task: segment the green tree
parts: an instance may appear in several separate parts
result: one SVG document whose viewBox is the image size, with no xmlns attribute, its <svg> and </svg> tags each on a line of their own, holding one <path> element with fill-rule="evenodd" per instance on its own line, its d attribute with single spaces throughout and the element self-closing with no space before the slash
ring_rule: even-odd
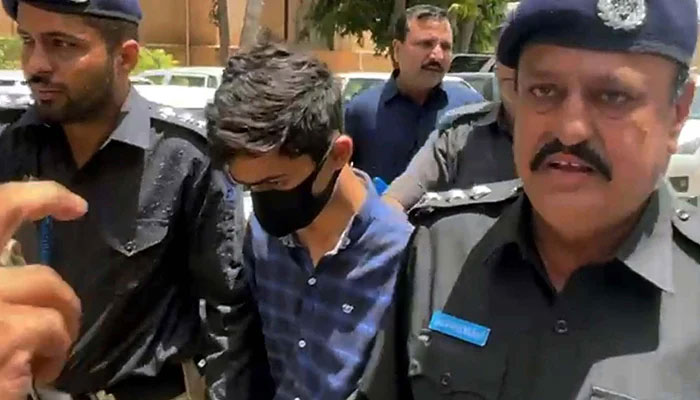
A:
<svg viewBox="0 0 700 400">
<path fill-rule="evenodd" d="M 171 68 L 177 66 L 178 62 L 173 55 L 162 49 L 149 49 L 143 46 L 140 51 L 138 64 L 132 73 L 137 74 L 146 70 L 155 69 L 162 69 Z"/>
<path fill-rule="evenodd" d="M 15 36 L 16 37 L 0 37 L 0 69 L 17 69 L 21 68 L 21 59 L 22 43 L 20 38 Z"/>
<path fill-rule="evenodd" d="M 362 43 L 362 32 L 370 31 L 372 39 L 376 44 L 375 50 L 379 53 L 387 51 L 391 44 L 391 22 L 395 17 L 394 9 L 398 7 L 396 0 L 315 0 L 307 16 L 308 21 L 318 33 L 327 38 L 332 38 L 336 32 L 344 36 L 351 35 L 358 37 L 358 41 Z M 495 31 L 502 20 L 507 0 L 406 0 L 406 7 L 422 3 L 434 4 L 448 9 L 455 26 L 455 33 L 458 51 L 466 51 L 483 52 L 492 51 L 494 46 L 493 39 Z"/>
</svg>

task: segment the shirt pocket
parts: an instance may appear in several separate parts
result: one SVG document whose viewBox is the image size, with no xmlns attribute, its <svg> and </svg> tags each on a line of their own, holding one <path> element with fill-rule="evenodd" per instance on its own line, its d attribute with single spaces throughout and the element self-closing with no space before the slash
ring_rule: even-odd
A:
<svg viewBox="0 0 700 400">
<path fill-rule="evenodd" d="M 109 232 L 105 234 L 107 243 L 113 251 L 110 261 L 110 267 L 115 268 L 115 293 L 119 295 L 136 290 L 157 267 L 162 262 L 166 246 L 165 242 L 169 229 L 169 221 L 158 219 L 136 219 L 135 228 L 126 233 Z"/>
<path fill-rule="evenodd" d="M 413 393 L 428 398 L 462 400 L 497 400 L 500 393 L 506 370 L 506 355 L 495 346 L 480 347 L 426 329 L 422 331 L 418 338 L 410 342 L 409 375 L 412 381 Z"/>
</svg>

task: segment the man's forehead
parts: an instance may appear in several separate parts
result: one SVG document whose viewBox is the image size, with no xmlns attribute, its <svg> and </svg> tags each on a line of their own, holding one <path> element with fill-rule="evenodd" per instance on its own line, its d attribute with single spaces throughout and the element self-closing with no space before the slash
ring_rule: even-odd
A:
<svg viewBox="0 0 700 400">
<path fill-rule="evenodd" d="M 569 74 L 577 71 L 589 72 L 597 75 L 620 79 L 638 74 L 658 73 L 670 66 L 677 65 L 672 61 L 658 55 L 621 52 L 613 52 L 575 48 L 546 44 L 533 44 L 526 47 L 521 58 L 518 68 L 519 73 L 525 73 L 539 75 Z"/>
<path fill-rule="evenodd" d="M 424 18 L 414 18 L 408 21 L 409 26 L 408 35 L 413 34 L 423 36 L 435 36 L 439 33 L 446 33 L 451 31 L 451 27 L 449 21 L 446 19 L 441 19 L 434 17 L 428 17 Z M 449 38 L 452 38 L 450 33 Z"/>
</svg>

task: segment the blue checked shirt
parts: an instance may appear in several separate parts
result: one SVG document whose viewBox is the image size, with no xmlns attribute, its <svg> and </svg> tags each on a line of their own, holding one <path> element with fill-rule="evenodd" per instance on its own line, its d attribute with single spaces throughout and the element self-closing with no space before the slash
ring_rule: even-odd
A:
<svg viewBox="0 0 700 400">
<path fill-rule="evenodd" d="M 307 250 L 292 237 L 278 238 L 268 235 L 261 227 L 256 219 L 252 218 L 244 249 L 244 262 L 251 277 L 250 282 L 261 316 L 266 347 L 272 375 L 277 387 L 275 400 L 323 400 L 344 399 L 354 391 L 368 361 L 371 346 L 385 312 L 392 301 L 397 272 L 412 229 L 403 216 L 383 203 L 374 190 L 370 189 L 364 205 L 348 226 L 335 251 L 325 254 L 315 269 Z M 358 173 L 370 186 L 366 175 Z"/>
</svg>

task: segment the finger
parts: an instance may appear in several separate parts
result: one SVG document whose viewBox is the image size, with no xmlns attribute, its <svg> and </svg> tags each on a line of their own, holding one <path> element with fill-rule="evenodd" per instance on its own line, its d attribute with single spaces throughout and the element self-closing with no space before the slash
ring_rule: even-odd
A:
<svg viewBox="0 0 700 400">
<path fill-rule="evenodd" d="M 81 314 L 81 302 L 72 288 L 52 268 L 41 266 L 28 266 L 26 267 L 0 269 L 0 300 L 10 304 L 22 305 L 45 308 L 54 308 L 60 313 L 67 327 L 72 340 L 76 340 L 79 334 Z"/>
<path fill-rule="evenodd" d="M 26 351 L 16 351 L 0 361 L 0 399 L 21 400 L 26 400 L 31 390 L 32 386 L 31 355 Z"/>
<path fill-rule="evenodd" d="M 0 206 L 0 246 L 4 246 L 9 239 L 24 220 L 36 220 L 50 215 L 60 220 L 73 220 L 87 213 L 87 203 L 83 199 L 69 191 L 64 187 L 54 182 L 14 182 L 0 185 L 0 199 L 4 199 Z"/>
<path fill-rule="evenodd" d="M 0 354 L 0 359 L 7 360 L 12 358 L 15 354 L 25 352 L 29 354 L 32 374 L 37 381 L 47 383 L 56 379 L 59 375 L 68 356 L 72 342 L 68 330 L 60 313 L 53 309 L 16 305 L 3 304 L 0 309 L 0 325 L 4 329 L 0 333 L 2 340 L 1 348 L 5 354 Z"/>
</svg>

